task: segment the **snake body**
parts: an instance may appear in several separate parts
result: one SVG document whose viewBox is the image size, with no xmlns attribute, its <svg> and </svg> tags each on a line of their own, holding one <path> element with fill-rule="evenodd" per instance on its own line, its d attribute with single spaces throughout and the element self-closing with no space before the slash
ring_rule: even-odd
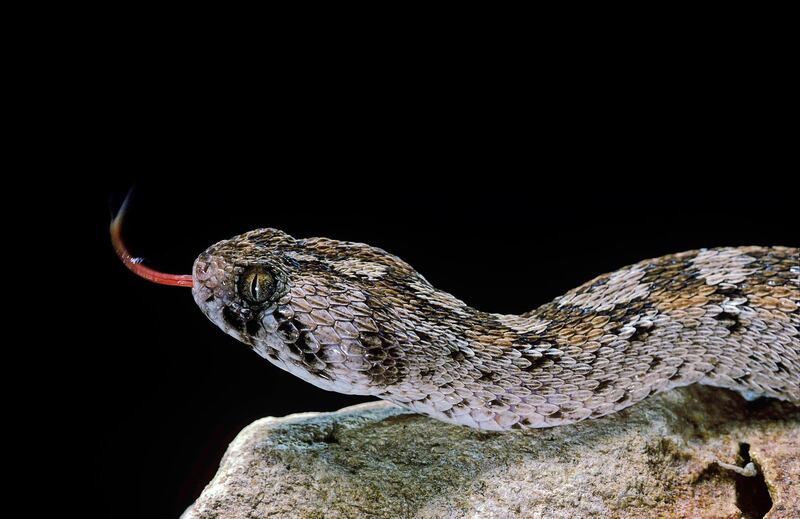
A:
<svg viewBox="0 0 800 519">
<path fill-rule="evenodd" d="M 323 389 L 350 394 L 373 395 L 440 420 L 486 430 L 506 430 L 558 426 L 613 413 L 658 392 L 695 383 L 731 388 L 750 398 L 765 396 L 800 404 L 800 249 L 784 247 L 747 247 L 702 249 L 646 260 L 600 276 L 521 316 L 484 313 L 437 289 L 401 259 L 373 246 L 321 238 L 296 239 L 276 229 L 259 229 L 215 244 L 198 257 L 193 268 L 193 297 L 208 319 L 274 364 Z"/>
</svg>

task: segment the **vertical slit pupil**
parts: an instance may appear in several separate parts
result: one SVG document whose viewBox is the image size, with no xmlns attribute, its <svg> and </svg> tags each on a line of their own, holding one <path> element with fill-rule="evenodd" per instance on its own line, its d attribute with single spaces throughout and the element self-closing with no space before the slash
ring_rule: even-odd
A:
<svg viewBox="0 0 800 519">
<path fill-rule="evenodd" d="M 251 281 L 251 292 L 253 299 L 257 301 L 260 300 L 260 292 L 258 282 L 259 273 L 253 273 Z"/>
</svg>

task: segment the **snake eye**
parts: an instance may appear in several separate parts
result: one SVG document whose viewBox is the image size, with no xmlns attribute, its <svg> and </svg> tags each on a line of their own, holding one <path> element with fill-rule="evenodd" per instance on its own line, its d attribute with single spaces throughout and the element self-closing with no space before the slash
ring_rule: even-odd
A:
<svg viewBox="0 0 800 519">
<path fill-rule="evenodd" d="M 252 267 L 243 274 L 239 280 L 239 292 L 247 301 L 258 304 L 263 303 L 269 299 L 273 294 L 275 290 L 275 279 L 272 273 L 261 267 Z"/>
</svg>

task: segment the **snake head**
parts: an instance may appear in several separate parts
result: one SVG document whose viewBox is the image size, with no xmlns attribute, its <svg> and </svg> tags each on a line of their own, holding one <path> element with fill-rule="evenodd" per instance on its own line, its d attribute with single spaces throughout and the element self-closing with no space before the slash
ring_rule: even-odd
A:
<svg viewBox="0 0 800 519">
<path fill-rule="evenodd" d="M 287 263 L 287 258 L 280 250 L 280 246 L 295 241 L 285 233 L 272 229 L 263 229 L 220 242 L 210 247 L 196 259 L 193 269 L 193 295 L 196 302 L 207 317 L 224 331 L 246 344 L 253 345 L 265 329 L 262 320 L 289 301 L 289 273 L 293 265 Z"/>
<path fill-rule="evenodd" d="M 306 381 L 324 389 L 351 394 L 375 394 L 399 378 L 402 353 L 397 340 L 382 332 L 381 323 L 368 303 L 371 287 L 390 267 L 396 270 L 411 268 L 382 251 L 359 244 L 316 238 L 297 240 L 276 229 L 260 229 L 214 244 L 196 259 L 193 271 L 193 297 L 203 313 L 222 330 L 249 346 L 262 357 Z M 376 261 L 366 261 L 371 250 Z"/>
</svg>

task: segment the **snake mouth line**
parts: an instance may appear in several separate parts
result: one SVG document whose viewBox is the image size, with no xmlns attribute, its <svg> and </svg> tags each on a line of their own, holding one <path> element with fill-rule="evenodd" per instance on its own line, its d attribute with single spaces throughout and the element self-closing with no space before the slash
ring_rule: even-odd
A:
<svg viewBox="0 0 800 519">
<path fill-rule="evenodd" d="M 112 244 L 116 253 L 125 266 L 135 274 L 149 281 L 160 284 L 183 287 L 193 287 L 193 281 L 192 274 L 182 275 L 165 273 L 152 269 L 142 264 L 142 259 L 131 255 L 121 238 L 121 227 L 127 207 L 130 194 L 126 198 L 117 214 L 111 222 L 110 227 L 110 233 Z"/>
</svg>

